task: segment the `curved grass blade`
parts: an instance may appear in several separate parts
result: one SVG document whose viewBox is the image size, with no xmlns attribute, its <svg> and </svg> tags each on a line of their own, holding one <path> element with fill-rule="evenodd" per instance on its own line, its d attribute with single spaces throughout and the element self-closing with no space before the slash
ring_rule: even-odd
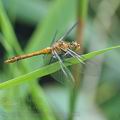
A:
<svg viewBox="0 0 120 120">
<path fill-rule="evenodd" d="M 15 86 L 16 85 L 20 85 L 18 84 L 24 83 L 28 81 L 38 79 L 36 78 L 42 77 L 46 75 L 51 74 L 59 70 L 60 70 L 60 66 L 58 62 L 51 64 L 40 68 L 34 71 L 29 73 L 15 78 L 2 83 L 0 83 L 0 89 L 11 87 Z M 89 54 L 81 55 L 84 56 L 80 59 L 83 61 L 90 59 L 96 56 L 104 53 L 111 50 L 118 48 L 120 48 L 120 44 L 119 46 L 110 47 L 105 49 L 100 50 L 88 53 Z M 67 66 L 68 66 L 79 63 L 79 61 L 77 59 L 73 58 L 69 58 L 64 61 L 66 61 L 68 62 L 64 64 Z"/>
</svg>

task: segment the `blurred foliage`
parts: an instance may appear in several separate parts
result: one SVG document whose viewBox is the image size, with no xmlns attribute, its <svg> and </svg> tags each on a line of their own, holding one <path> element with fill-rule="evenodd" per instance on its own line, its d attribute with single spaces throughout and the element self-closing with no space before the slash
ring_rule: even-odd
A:
<svg viewBox="0 0 120 120">
<path fill-rule="evenodd" d="M 3 64 L 3 59 L 13 56 L 17 54 L 26 53 L 41 49 L 46 47 L 50 45 L 56 30 L 57 32 L 57 39 L 59 39 L 66 31 L 76 21 L 78 9 L 77 8 L 77 0 L 0 0 L 0 55 L 1 59 L 0 70 L 0 82 L 5 82 L 10 80 L 19 79 L 20 84 L 24 80 L 29 82 L 23 83 L 21 85 L 2 90 L 0 90 L 0 120 L 28 120 L 26 119 L 35 120 L 52 120 L 59 119 L 63 120 L 68 118 L 69 106 L 69 97 L 70 91 L 66 86 L 56 82 L 52 80 L 52 82 L 43 82 L 43 86 L 35 79 L 43 75 L 54 72 L 58 69 L 56 63 L 44 67 L 44 60 L 42 56 L 33 57 L 33 58 L 19 62 L 14 64 L 8 65 Z M 98 56 L 87 64 L 84 68 L 83 78 L 81 78 L 81 87 L 78 94 L 78 99 L 76 102 L 76 106 L 75 111 L 73 114 L 75 120 L 78 118 L 84 120 L 94 119 L 97 120 L 120 120 L 120 75 L 120 62 L 119 64 L 120 54 L 119 56 L 120 49 L 116 49 L 106 53 L 105 55 Z M 88 8 L 83 6 L 83 2 L 79 5 L 83 7 L 80 10 L 84 8 L 88 10 L 88 14 L 84 31 L 84 52 L 96 51 L 108 47 L 115 46 L 120 44 L 120 0 L 90 0 L 88 4 Z M 71 40 L 75 39 L 75 34 L 71 32 L 71 35 L 66 39 Z M 23 36 L 30 31 L 29 39 Z M 19 84 L 15 81 L 13 81 L 12 85 Z M 50 68 L 50 70 L 46 71 L 47 68 Z M 29 81 L 29 79 L 33 80 L 34 81 Z M 21 78 L 25 76 L 22 80 Z M 19 33 L 22 32 L 23 34 Z"/>
</svg>

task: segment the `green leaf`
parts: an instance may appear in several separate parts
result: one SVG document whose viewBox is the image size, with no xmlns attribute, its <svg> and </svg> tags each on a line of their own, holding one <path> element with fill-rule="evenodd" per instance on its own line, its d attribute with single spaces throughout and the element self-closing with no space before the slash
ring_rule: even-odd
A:
<svg viewBox="0 0 120 120">
<path fill-rule="evenodd" d="M 4 9 L 4 6 L 2 5 L 2 1 L 0 0 L 0 27 L 3 34 L 5 40 L 15 49 L 17 53 L 22 53 L 21 47 L 20 46 L 18 42 L 14 31 L 11 23 L 10 22 L 10 21 Z"/>
<path fill-rule="evenodd" d="M 59 62 L 58 62 L 42 67 L 41 68 L 29 73 L 15 78 L 7 81 L 0 84 L 0 88 L 6 88 L 11 87 L 15 85 L 20 85 L 18 84 L 23 83 L 27 81 L 34 80 L 40 77 L 42 77 L 46 75 L 51 74 L 59 70 L 60 68 Z M 82 60 L 84 61 L 92 58 L 96 56 L 104 53 L 111 50 L 118 48 L 120 48 L 120 46 L 113 46 L 115 47 L 111 47 L 104 49 L 100 50 L 88 53 L 88 54 L 83 55 Z M 77 59 L 73 58 L 68 58 L 67 60 L 66 58 L 66 62 L 65 65 L 68 66 L 79 63 L 79 61 Z"/>
</svg>

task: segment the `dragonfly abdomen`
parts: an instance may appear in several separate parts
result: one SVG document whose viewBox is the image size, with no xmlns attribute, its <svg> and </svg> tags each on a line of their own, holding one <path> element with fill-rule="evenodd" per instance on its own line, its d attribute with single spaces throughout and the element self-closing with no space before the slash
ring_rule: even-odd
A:
<svg viewBox="0 0 120 120">
<path fill-rule="evenodd" d="M 43 54 L 47 54 L 51 53 L 51 47 L 47 47 L 49 48 L 45 48 L 45 49 L 34 52 L 28 54 L 22 55 L 17 56 L 10 58 L 3 63 L 11 63 L 24 59 L 29 58 L 33 56 L 35 56 Z"/>
</svg>

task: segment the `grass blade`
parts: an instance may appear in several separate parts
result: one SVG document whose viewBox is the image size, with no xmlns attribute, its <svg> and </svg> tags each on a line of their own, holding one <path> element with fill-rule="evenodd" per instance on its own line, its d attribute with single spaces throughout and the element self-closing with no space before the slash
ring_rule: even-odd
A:
<svg viewBox="0 0 120 120">
<path fill-rule="evenodd" d="M 7 81 L 0 84 L 0 89 L 5 88 L 11 87 L 16 85 L 20 85 L 18 84 L 23 83 L 30 80 L 34 80 L 40 77 L 53 73 L 59 70 L 60 68 L 60 66 L 58 62 L 51 64 L 43 67 L 27 74 L 23 75 Z M 89 53 L 84 55 L 83 56 L 82 60 L 84 61 L 92 58 L 96 56 L 104 53 L 111 50 L 118 48 L 120 48 L 120 46 L 113 46 L 115 47 L 111 47 L 104 49 L 92 52 Z M 79 61 L 77 59 L 73 58 L 69 58 L 65 60 L 67 61 L 66 66 L 68 66 L 79 63 Z"/>
</svg>

